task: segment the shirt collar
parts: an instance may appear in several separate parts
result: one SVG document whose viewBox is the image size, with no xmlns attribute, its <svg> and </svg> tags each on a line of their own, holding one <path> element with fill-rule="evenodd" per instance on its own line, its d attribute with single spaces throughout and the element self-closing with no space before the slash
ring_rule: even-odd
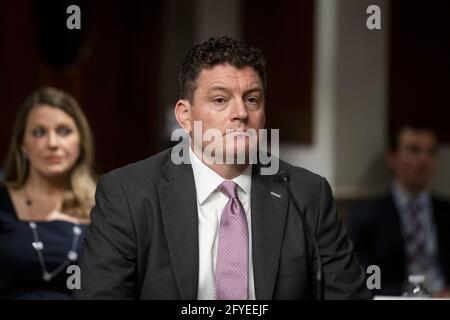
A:
<svg viewBox="0 0 450 320">
<path fill-rule="evenodd" d="M 219 186 L 222 182 L 226 180 L 214 171 L 201 161 L 193 151 L 191 147 L 189 147 L 189 155 L 192 166 L 196 188 L 197 198 L 201 205 Z M 252 165 L 249 165 L 241 174 L 232 180 L 244 191 L 246 195 L 250 195 L 251 187 Z"/>
<path fill-rule="evenodd" d="M 413 195 L 406 190 L 398 181 L 394 181 L 393 185 L 392 186 L 392 191 L 396 204 L 402 208 L 406 208 L 413 197 Z M 421 192 L 415 197 L 417 201 L 423 205 L 428 205 L 430 200 L 430 191 L 427 187 L 427 189 L 425 189 Z"/>
</svg>

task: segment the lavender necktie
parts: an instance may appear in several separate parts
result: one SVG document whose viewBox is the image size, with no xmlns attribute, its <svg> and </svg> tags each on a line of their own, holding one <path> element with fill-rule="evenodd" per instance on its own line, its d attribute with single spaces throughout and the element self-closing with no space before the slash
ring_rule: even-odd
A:
<svg viewBox="0 0 450 320">
<path fill-rule="evenodd" d="M 218 245 L 217 252 L 215 278 L 215 295 L 217 300 L 244 300 L 248 299 L 248 228 L 246 215 L 241 203 L 237 195 L 236 183 L 232 181 L 225 181 L 219 186 L 219 190 L 226 195 L 229 199 L 222 213 L 220 221 Z"/>
</svg>

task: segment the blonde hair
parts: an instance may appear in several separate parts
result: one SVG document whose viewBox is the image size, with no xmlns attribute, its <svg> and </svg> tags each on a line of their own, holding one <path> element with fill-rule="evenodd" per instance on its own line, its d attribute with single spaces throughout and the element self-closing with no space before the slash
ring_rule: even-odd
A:
<svg viewBox="0 0 450 320">
<path fill-rule="evenodd" d="M 29 166 L 28 161 L 21 151 L 21 146 L 23 141 L 26 124 L 30 111 L 37 106 L 46 105 L 62 110 L 70 116 L 75 122 L 80 134 L 80 155 L 70 173 L 70 182 L 64 194 L 61 211 L 85 219 L 89 219 L 90 211 L 94 204 L 95 188 L 96 184 L 93 171 L 94 155 L 94 145 L 92 133 L 87 119 L 76 100 L 69 94 L 62 90 L 51 87 L 42 87 L 31 93 L 24 101 L 18 113 L 16 121 L 13 129 L 12 136 L 5 164 L 4 183 L 9 187 L 15 189 L 22 188 L 28 179 L 29 171 Z"/>
</svg>

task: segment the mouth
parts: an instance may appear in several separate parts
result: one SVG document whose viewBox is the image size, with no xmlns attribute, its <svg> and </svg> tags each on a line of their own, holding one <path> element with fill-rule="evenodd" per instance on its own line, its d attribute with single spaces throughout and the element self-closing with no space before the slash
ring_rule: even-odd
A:
<svg viewBox="0 0 450 320">
<path fill-rule="evenodd" d="M 61 158 L 63 157 L 57 156 L 49 156 L 44 158 L 46 162 L 53 164 L 61 163 L 63 159 Z"/>
<path fill-rule="evenodd" d="M 228 135 L 237 136 L 250 136 L 250 135 L 246 130 L 242 129 L 226 129 L 224 136 Z"/>
</svg>

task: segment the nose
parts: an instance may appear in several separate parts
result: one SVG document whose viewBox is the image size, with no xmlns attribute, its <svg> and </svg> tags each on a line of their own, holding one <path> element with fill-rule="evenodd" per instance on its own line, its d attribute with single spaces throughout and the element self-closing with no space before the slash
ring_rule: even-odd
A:
<svg viewBox="0 0 450 320">
<path fill-rule="evenodd" d="M 47 144 L 50 149 L 56 149 L 58 146 L 58 138 L 56 133 L 52 131 L 50 131 L 48 135 Z"/>
<path fill-rule="evenodd" d="M 238 101 L 233 107 L 233 114 L 232 116 L 233 120 L 238 120 L 242 122 L 246 122 L 248 118 L 248 112 L 246 107 L 244 101 L 240 100 L 242 101 Z"/>
</svg>

